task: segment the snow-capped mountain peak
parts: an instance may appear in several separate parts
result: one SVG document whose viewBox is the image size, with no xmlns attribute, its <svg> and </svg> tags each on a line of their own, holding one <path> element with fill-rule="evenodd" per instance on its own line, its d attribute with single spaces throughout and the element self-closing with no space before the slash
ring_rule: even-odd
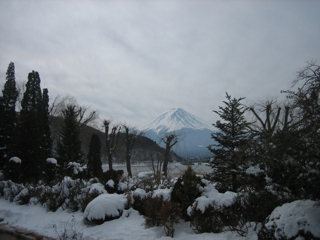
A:
<svg viewBox="0 0 320 240">
<path fill-rule="evenodd" d="M 210 127 L 206 124 L 202 122 L 198 118 L 184 110 L 180 108 L 173 108 L 163 113 L 158 117 L 142 125 L 137 127 L 139 130 L 144 131 L 154 130 L 157 134 L 160 132 L 167 132 L 176 131 L 183 128 L 197 129 L 199 130 L 206 129 L 210 129 Z"/>
</svg>

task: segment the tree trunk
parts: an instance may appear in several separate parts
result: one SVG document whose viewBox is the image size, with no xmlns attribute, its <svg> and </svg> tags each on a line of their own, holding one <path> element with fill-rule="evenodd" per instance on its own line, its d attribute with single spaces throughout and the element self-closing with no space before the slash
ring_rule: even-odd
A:
<svg viewBox="0 0 320 240">
<path fill-rule="evenodd" d="M 168 164 L 170 157 L 170 152 L 171 146 L 170 148 L 170 143 L 167 142 L 166 144 L 165 157 L 164 156 L 163 171 L 164 176 L 167 180 L 167 172 Z"/>
<path fill-rule="evenodd" d="M 113 170 L 112 156 L 112 154 L 108 153 L 108 162 L 109 170 Z"/>
<path fill-rule="evenodd" d="M 130 161 L 130 155 L 128 156 L 127 154 L 126 159 L 126 164 L 128 175 L 128 176 L 132 178 L 131 164 Z"/>
</svg>

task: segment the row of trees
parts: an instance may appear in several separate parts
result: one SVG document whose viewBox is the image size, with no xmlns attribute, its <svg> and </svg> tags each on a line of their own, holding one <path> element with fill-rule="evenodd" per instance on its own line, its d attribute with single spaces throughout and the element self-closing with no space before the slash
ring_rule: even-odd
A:
<svg viewBox="0 0 320 240">
<path fill-rule="evenodd" d="M 16 112 L 16 107 L 18 95 L 15 78 L 15 70 L 14 63 L 10 62 L 6 75 L 6 81 L 0 99 L 0 169 L 4 170 L 6 177 L 15 181 L 32 182 L 37 182 L 45 176 L 51 180 L 55 177 L 56 173 L 61 176 L 72 174 L 74 164 L 69 163 L 78 163 L 80 167 L 85 161 L 85 155 L 82 151 L 81 144 L 79 136 L 81 128 L 97 117 L 97 111 L 87 112 L 87 108 L 78 106 L 75 101 L 66 101 L 66 99 L 59 101 L 55 101 L 49 107 L 49 100 L 48 89 L 45 88 L 41 90 L 41 80 L 38 72 L 34 71 L 28 74 L 28 80 L 25 86 L 23 96 L 20 103 L 21 107 L 20 112 Z M 88 176 L 96 176 L 102 172 L 100 153 L 101 149 L 100 140 L 97 135 L 92 135 L 88 156 Z M 58 132 L 58 138 L 53 138 L 50 126 L 50 120 L 52 116 L 61 117 L 64 119 L 64 124 Z M 57 164 L 52 164 L 56 162 L 51 160 L 52 156 L 57 159 Z M 52 142 L 57 139 L 56 143 Z"/>
<path fill-rule="evenodd" d="M 110 120 L 103 120 L 105 136 L 104 146 L 102 145 L 98 134 L 92 134 L 87 155 L 84 151 L 80 138 L 80 133 L 86 125 L 96 119 L 98 115 L 96 111 L 89 111 L 85 106 L 79 106 L 73 97 L 56 98 L 49 106 L 48 88 L 41 89 L 41 80 L 38 72 L 32 71 L 28 76 L 28 80 L 23 88 L 21 84 L 18 92 L 16 83 L 14 63 L 10 62 L 6 75 L 6 80 L 0 101 L 1 120 L 0 125 L 0 170 L 3 169 L 7 178 L 17 181 L 37 182 L 45 176 L 49 182 L 59 176 L 72 175 L 83 170 L 82 166 L 87 165 L 86 171 L 78 176 L 97 177 L 102 175 L 101 150 L 104 147 L 109 167 L 109 171 L 113 172 L 113 158 L 119 143 L 120 135 L 124 136 L 125 148 L 123 149 L 129 177 L 132 177 L 130 162 L 134 145 L 141 134 L 126 125 L 112 125 Z M 177 143 L 177 137 L 174 133 L 161 139 L 167 144 L 163 159 L 163 166 L 164 176 L 167 177 L 167 167 L 170 157 L 171 147 Z M 63 126 L 51 124 L 52 118 L 63 118 Z M 20 103 L 18 98 L 24 89 Z M 17 157 L 18 161 L 13 161 L 11 157 Z M 20 108 L 20 112 L 15 111 Z M 57 159 L 52 162 L 52 158 Z"/>
<path fill-rule="evenodd" d="M 243 98 L 233 98 L 227 94 L 224 107 L 219 107 L 219 111 L 214 111 L 222 119 L 213 124 L 219 130 L 211 134 L 216 143 L 208 147 L 214 155 L 212 177 L 220 191 L 230 190 L 236 192 L 242 191 L 249 186 L 255 190 L 261 190 L 268 184 L 273 184 L 273 187 L 277 187 L 292 194 L 294 198 L 301 198 L 320 199 L 320 193 L 320 122 L 320 67 L 312 62 L 298 72 L 298 78 L 293 82 L 292 89 L 297 86 L 296 90 L 281 91 L 287 96 L 285 104 L 280 104 L 275 100 L 270 100 L 254 106 L 245 106 L 242 102 Z M 256 167 L 254 174 L 248 174 L 248 169 L 251 165 Z M 261 170 L 257 172 L 257 167 Z M 255 175 L 255 180 L 251 179 Z"/>
<path fill-rule="evenodd" d="M 44 163 L 43 159 L 51 157 L 51 149 L 52 145 L 49 122 L 49 98 L 47 89 L 40 90 L 40 77 L 38 72 L 32 71 L 28 76 L 28 80 L 21 104 L 22 107 L 17 120 L 17 114 L 15 110 L 18 93 L 16 88 L 14 64 L 11 62 L 8 67 L 5 86 L 4 84 L 3 95 L 0 100 L 0 110 L 2 118 L 0 124 L 0 143 L 1 145 L 0 164 L 2 168 L 9 165 L 10 156 L 21 156 L 25 160 L 21 162 L 22 174 L 22 179 L 27 180 L 39 180 L 44 168 Z M 6 169 L 8 174 L 10 175 L 9 169 Z"/>
</svg>

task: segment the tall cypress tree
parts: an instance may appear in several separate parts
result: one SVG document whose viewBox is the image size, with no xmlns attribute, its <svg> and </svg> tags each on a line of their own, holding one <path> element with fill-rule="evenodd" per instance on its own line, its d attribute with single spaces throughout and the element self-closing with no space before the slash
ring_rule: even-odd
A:
<svg viewBox="0 0 320 240">
<path fill-rule="evenodd" d="M 20 116 L 20 120 L 18 128 L 17 145 L 17 150 L 18 156 L 22 161 L 21 169 L 22 171 L 22 177 L 23 181 L 37 181 L 42 178 L 42 173 L 44 168 L 45 160 L 42 140 L 44 135 L 43 126 L 42 103 L 42 95 L 40 85 L 40 77 L 38 72 L 32 71 L 28 76 L 28 81 L 26 85 L 26 90 L 23 96 L 22 103 L 21 102 L 22 107 Z"/>
<path fill-rule="evenodd" d="M 52 141 L 50 129 L 50 125 L 49 106 L 49 100 L 48 89 L 44 88 L 46 89 L 43 89 L 42 108 L 43 120 L 43 128 L 44 132 L 43 139 L 43 148 L 45 152 L 45 158 L 48 159 L 46 158 L 52 157 Z"/>
<path fill-rule="evenodd" d="M 58 142 L 56 152 L 57 150 L 57 158 L 60 170 L 60 175 L 66 175 L 69 162 L 75 162 L 82 163 L 82 157 L 83 155 L 81 149 L 81 143 L 79 137 L 80 133 L 79 124 L 77 119 L 78 117 L 78 113 L 75 108 L 75 106 L 68 106 L 63 112 L 64 120 L 64 124 L 60 132 L 60 138 Z"/>
<path fill-rule="evenodd" d="M 87 158 L 88 158 L 87 169 L 89 178 L 96 177 L 98 177 L 101 172 L 102 174 L 102 165 L 100 153 L 101 151 L 101 144 L 99 136 L 96 134 L 92 134 L 91 141 L 90 139 L 89 152 Z"/>
<path fill-rule="evenodd" d="M 41 80 L 40 79 L 39 73 L 35 71 L 32 71 L 28 76 L 28 80 L 26 84 L 26 90 L 24 93 L 23 98 L 21 103 L 22 109 L 21 111 L 30 111 L 32 110 L 38 112 L 40 116 L 41 115 L 42 103 L 42 96 L 40 84 Z"/>
<path fill-rule="evenodd" d="M 214 154 L 213 169 L 213 180 L 217 182 L 219 190 L 223 191 L 230 190 L 236 192 L 239 186 L 239 177 L 245 169 L 246 164 L 246 160 L 244 155 L 248 136 L 247 128 L 250 124 L 245 120 L 244 115 L 246 109 L 241 102 L 244 98 L 231 98 L 231 96 L 226 93 L 227 101 L 223 101 L 226 106 L 224 107 L 219 107 L 219 111 L 215 111 L 223 121 L 218 120 L 213 126 L 219 130 L 212 133 L 211 137 L 215 140 L 215 144 L 209 146 L 208 149 Z"/>
<path fill-rule="evenodd" d="M 6 82 L 2 91 L 3 95 L 0 99 L 0 116 L 1 114 L 0 123 L 0 170 L 4 167 L 5 163 L 8 159 L 12 153 L 13 142 L 14 132 L 16 124 L 16 117 L 15 106 L 18 94 L 16 87 L 15 76 L 15 67 L 13 62 L 10 62 L 6 74 Z"/>
</svg>

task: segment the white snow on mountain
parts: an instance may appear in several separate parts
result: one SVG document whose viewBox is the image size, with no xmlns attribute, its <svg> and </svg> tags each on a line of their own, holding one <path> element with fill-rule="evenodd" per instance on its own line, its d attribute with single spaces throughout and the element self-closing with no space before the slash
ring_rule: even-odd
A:
<svg viewBox="0 0 320 240">
<path fill-rule="evenodd" d="M 198 118 L 190 113 L 189 113 L 183 109 L 179 108 L 173 108 L 163 113 L 158 117 L 142 125 L 138 126 L 137 127 L 138 130 L 145 131 L 153 130 L 154 131 L 158 134 L 161 132 L 170 132 L 179 130 L 183 128 L 187 128 L 197 130 L 210 129 L 212 128 L 208 125 L 204 123 Z"/>
<path fill-rule="evenodd" d="M 137 130 L 144 132 L 146 136 L 159 143 L 163 147 L 163 142 L 161 142 L 161 138 L 163 138 L 166 133 L 173 132 L 177 134 L 179 139 L 179 143 L 173 147 L 173 151 L 174 151 L 179 155 L 186 158 L 203 157 L 211 156 L 212 155 L 207 148 L 208 145 L 212 144 L 211 135 L 213 129 L 208 124 L 204 123 L 198 118 L 192 114 L 180 108 L 173 108 L 163 113 L 158 117 L 146 123 L 136 127 Z"/>
</svg>

